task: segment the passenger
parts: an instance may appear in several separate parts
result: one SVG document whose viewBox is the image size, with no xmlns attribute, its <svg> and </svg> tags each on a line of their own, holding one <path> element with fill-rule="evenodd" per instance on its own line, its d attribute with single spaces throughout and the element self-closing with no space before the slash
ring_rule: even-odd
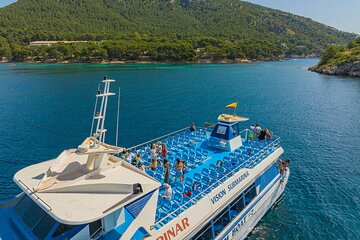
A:
<svg viewBox="0 0 360 240">
<path fill-rule="evenodd" d="M 222 167 L 223 163 L 222 160 L 218 160 L 216 166 L 218 167 Z"/>
<path fill-rule="evenodd" d="M 138 169 L 139 169 L 144 172 L 145 172 L 145 167 L 141 162 L 137 165 Z"/>
<path fill-rule="evenodd" d="M 247 150 L 247 154 L 250 155 L 251 155 L 252 150 L 249 148 Z"/>
<path fill-rule="evenodd" d="M 266 140 L 268 136 L 271 140 L 272 136 L 271 132 L 269 132 L 268 128 L 266 128 L 261 131 L 259 136 L 258 137 L 259 141 Z"/>
<path fill-rule="evenodd" d="M 133 158 L 131 162 L 132 165 L 134 166 L 138 166 L 136 160 L 136 158 Z"/>
<path fill-rule="evenodd" d="M 290 163 L 290 159 L 288 159 L 286 160 L 285 161 L 287 167 Z"/>
<path fill-rule="evenodd" d="M 251 125 L 253 126 L 250 126 L 249 136 L 248 136 L 250 140 L 252 140 L 256 137 L 255 124 Z"/>
<path fill-rule="evenodd" d="M 126 157 L 127 153 L 126 148 L 122 148 L 124 149 L 119 153 L 119 157 L 124 160 L 126 160 Z"/>
<path fill-rule="evenodd" d="M 283 173 L 285 174 L 285 171 L 287 171 L 286 167 L 287 169 L 287 165 L 285 161 L 282 162 Z"/>
<path fill-rule="evenodd" d="M 160 155 L 161 155 L 162 151 L 162 145 L 161 141 L 158 141 L 156 146 L 157 150 L 157 154 Z"/>
<path fill-rule="evenodd" d="M 165 157 L 164 159 L 164 183 L 170 184 L 170 167 L 171 165 Z"/>
<path fill-rule="evenodd" d="M 280 159 L 277 161 L 279 162 L 277 166 L 278 166 L 280 174 L 283 176 L 285 171 L 284 164 L 283 165 L 284 162 Z"/>
<path fill-rule="evenodd" d="M 273 136 L 272 137 L 272 132 L 270 132 L 269 128 L 266 128 L 267 136 L 267 138 L 268 136 L 271 140 Z"/>
<path fill-rule="evenodd" d="M 201 184 L 199 182 L 195 181 L 192 186 L 192 190 L 195 191 L 196 190 L 200 190 L 201 186 Z"/>
<path fill-rule="evenodd" d="M 191 197 L 192 194 L 191 190 L 189 190 L 182 195 L 185 197 Z"/>
<path fill-rule="evenodd" d="M 158 158 L 157 161 L 158 166 L 161 167 L 162 166 L 162 162 L 160 158 Z"/>
<path fill-rule="evenodd" d="M 195 123 L 192 123 L 190 127 L 190 132 L 195 132 L 196 130 L 196 128 Z"/>
<path fill-rule="evenodd" d="M 186 171 L 187 171 L 186 167 L 187 168 L 184 161 L 181 161 L 182 165 L 182 173 L 181 182 L 185 181 L 184 180 L 184 176 Z"/>
<path fill-rule="evenodd" d="M 161 154 L 163 158 L 166 158 L 167 154 L 167 149 L 165 144 L 163 142 L 162 147 Z"/>
<path fill-rule="evenodd" d="M 157 154 L 156 145 L 154 144 L 152 144 L 150 150 L 150 156 L 151 160 L 152 158 L 157 159 Z"/>
<path fill-rule="evenodd" d="M 130 164 L 132 162 L 135 157 L 135 154 L 133 153 L 131 149 L 130 150 L 129 149 L 126 157 L 126 159 Z"/>
<path fill-rule="evenodd" d="M 250 126 L 249 129 L 251 132 L 255 133 L 255 124 L 254 124 Z"/>
<path fill-rule="evenodd" d="M 163 198 L 167 199 L 171 199 L 172 197 L 172 190 L 171 186 L 167 183 L 164 183 L 164 185 L 165 189 L 164 194 L 159 195 Z"/>
<path fill-rule="evenodd" d="M 137 154 L 135 158 L 136 165 L 139 165 L 141 162 L 142 161 L 141 154 Z"/>
<path fill-rule="evenodd" d="M 287 171 L 287 169 L 290 163 L 290 159 L 288 159 L 282 162 L 284 170 L 285 171 Z"/>
<path fill-rule="evenodd" d="M 260 124 L 255 124 L 255 130 L 254 128 L 255 131 L 254 132 L 256 137 L 259 137 L 260 133 L 261 133 L 262 129 L 259 125 Z"/>
<path fill-rule="evenodd" d="M 183 182 L 184 178 L 184 162 L 180 161 L 180 159 L 178 158 L 176 159 L 175 174 L 175 180 L 176 182 L 178 178 L 180 178 L 180 182 Z"/>
<path fill-rule="evenodd" d="M 157 161 L 155 159 L 151 159 L 151 162 L 149 168 L 154 171 L 157 169 Z"/>
</svg>

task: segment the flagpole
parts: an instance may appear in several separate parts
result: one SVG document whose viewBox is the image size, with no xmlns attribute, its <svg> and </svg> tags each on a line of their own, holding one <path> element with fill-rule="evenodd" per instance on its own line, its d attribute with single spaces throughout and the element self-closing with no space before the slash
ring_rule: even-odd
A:
<svg viewBox="0 0 360 240">
<path fill-rule="evenodd" d="M 237 104 L 238 106 L 238 100 L 237 100 L 235 109 L 234 110 L 234 116 L 236 116 Z"/>
</svg>

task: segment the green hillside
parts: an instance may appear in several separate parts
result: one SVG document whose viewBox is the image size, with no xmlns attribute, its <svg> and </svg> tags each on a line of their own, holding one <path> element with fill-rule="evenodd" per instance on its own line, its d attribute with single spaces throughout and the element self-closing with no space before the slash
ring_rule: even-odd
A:
<svg viewBox="0 0 360 240">
<path fill-rule="evenodd" d="M 318 64 L 309 70 L 315 71 L 321 73 L 333 75 L 347 75 L 360 77 L 360 37 L 355 40 L 351 41 L 345 46 L 331 46 L 325 51 L 324 51 Z"/>
<path fill-rule="evenodd" d="M 208 54 L 213 55 L 209 46 L 215 47 L 221 56 L 228 55 L 232 57 L 263 58 L 285 54 L 319 54 L 328 44 L 339 44 L 354 39 L 355 35 L 337 30 L 306 18 L 236 0 L 18 0 L 17 2 L 0 10 L 0 57 L 13 58 L 14 53 L 21 48 L 22 53 L 20 57 L 34 57 L 34 49 L 23 49 L 24 44 L 38 40 L 83 40 L 92 41 L 109 40 L 126 42 L 133 41 L 132 45 L 141 45 L 141 50 L 148 51 L 145 45 L 149 43 L 157 44 L 161 42 L 174 43 L 184 46 L 191 45 L 192 51 L 200 52 L 198 48 L 204 47 Z M 106 58 L 109 50 L 101 42 L 100 47 L 106 51 Z M 250 55 L 245 51 L 254 52 L 259 51 L 264 53 Z M 229 54 L 229 47 L 238 49 Z M 194 59 L 193 52 L 186 59 Z M 196 57 L 202 57 L 195 53 Z M 247 50 L 243 47 L 252 48 Z"/>
</svg>

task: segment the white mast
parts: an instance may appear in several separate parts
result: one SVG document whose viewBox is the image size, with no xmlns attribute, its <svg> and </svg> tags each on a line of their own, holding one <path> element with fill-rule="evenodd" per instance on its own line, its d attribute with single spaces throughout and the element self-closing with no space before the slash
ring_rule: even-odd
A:
<svg viewBox="0 0 360 240">
<path fill-rule="evenodd" d="M 116 142 L 115 146 L 118 146 L 119 129 L 120 111 L 120 87 L 119 85 L 118 94 L 118 103 L 117 116 L 116 131 Z"/>
<path fill-rule="evenodd" d="M 104 89 L 102 94 L 99 90 L 97 95 L 96 96 L 96 103 L 98 102 L 98 98 L 102 98 L 101 101 L 100 111 L 98 112 L 95 111 L 94 117 L 94 121 L 97 121 L 96 125 L 96 129 L 95 132 L 92 132 L 92 136 L 96 139 L 97 139 L 99 144 L 105 142 L 106 131 L 107 131 L 104 127 L 104 125 L 106 117 L 108 98 L 109 96 L 113 96 L 116 94 L 110 92 L 110 84 L 116 80 L 113 80 L 109 79 L 105 76 L 102 82 L 104 83 Z M 95 143 L 95 146 L 100 146 Z M 96 110 L 97 106 L 95 106 Z"/>
</svg>

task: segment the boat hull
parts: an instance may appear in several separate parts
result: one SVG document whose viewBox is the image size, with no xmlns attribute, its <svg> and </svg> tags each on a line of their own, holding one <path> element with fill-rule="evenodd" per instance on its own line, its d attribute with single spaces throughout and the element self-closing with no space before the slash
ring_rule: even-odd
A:
<svg viewBox="0 0 360 240">
<path fill-rule="evenodd" d="M 284 177 L 278 176 L 280 177 L 275 178 L 268 188 L 264 190 L 263 194 L 260 194 L 255 200 L 253 204 L 244 209 L 243 213 L 233 220 L 222 232 L 216 239 L 227 240 L 233 239 L 240 240 L 245 239 L 249 235 L 259 222 L 283 194 L 290 174 L 290 170 L 288 168 Z"/>
</svg>

